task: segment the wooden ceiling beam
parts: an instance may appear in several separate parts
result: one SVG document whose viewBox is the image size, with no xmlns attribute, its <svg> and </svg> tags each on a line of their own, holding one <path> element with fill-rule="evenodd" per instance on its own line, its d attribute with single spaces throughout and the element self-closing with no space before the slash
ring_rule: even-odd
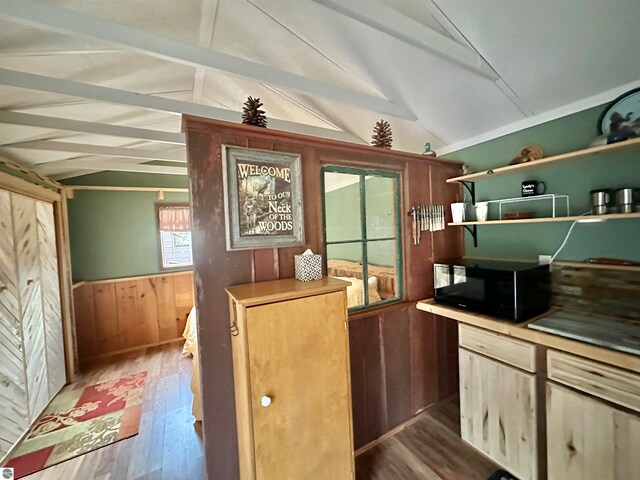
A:
<svg viewBox="0 0 640 480">
<path fill-rule="evenodd" d="M 0 68 L 0 84 L 19 88 L 42 91 L 98 101 L 179 114 L 186 114 L 195 116 L 240 123 L 241 119 L 240 112 L 150 95 L 89 84 L 53 77 L 22 72 Z M 361 140 L 353 135 L 346 132 L 276 119 L 269 119 L 269 128 L 361 144 Z"/>
<path fill-rule="evenodd" d="M 77 35 L 87 38 L 98 39 L 157 58 L 193 67 L 217 70 L 237 75 L 260 82 L 291 89 L 302 93 L 326 98 L 367 110 L 415 121 L 417 116 L 400 105 L 388 99 L 359 92 L 273 67 L 205 48 L 187 44 L 147 32 L 135 29 L 80 12 L 30 0 L 3 0 L 0 4 L 0 17 L 14 22 L 67 34 Z"/>
<path fill-rule="evenodd" d="M 2 148 L 15 148 L 48 151 L 87 154 L 91 155 L 149 160 L 158 160 L 171 162 L 186 163 L 186 148 L 175 152 L 157 151 L 134 148 L 105 146 L 73 143 L 67 142 L 43 140 L 35 140 L 23 142 L 3 145 Z"/>
<path fill-rule="evenodd" d="M 81 121 L 62 118 L 36 115 L 4 110 L 0 110 L 0 123 L 43 128 L 72 132 L 101 135 L 133 139 L 180 145 L 185 145 L 186 143 L 184 134 L 133 127 L 107 124 L 103 123 Z"/>
<path fill-rule="evenodd" d="M 47 175 L 52 175 L 57 178 L 62 178 L 58 175 L 68 171 L 84 170 L 97 171 L 113 171 L 143 173 L 150 173 L 168 175 L 187 175 L 187 167 L 181 167 L 152 165 L 114 160 L 108 160 L 101 158 L 88 157 L 84 158 L 77 158 L 57 161 L 40 164 L 33 168 L 39 173 Z"/>
</svg>

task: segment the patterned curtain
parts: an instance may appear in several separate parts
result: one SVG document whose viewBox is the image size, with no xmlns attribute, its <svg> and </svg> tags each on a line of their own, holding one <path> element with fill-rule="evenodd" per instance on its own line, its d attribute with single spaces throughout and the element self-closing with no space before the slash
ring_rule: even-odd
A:
<svg viewBox="0 0 640 480">
<path fill-rule="evenodd" d="M 159 219 L 160 231 L 169 231 L 176 232 L 189 231 L 191 230 L 190 219 L 190 210 L 189 206 L 163 206 L 159 208 Z"/>
</svg>

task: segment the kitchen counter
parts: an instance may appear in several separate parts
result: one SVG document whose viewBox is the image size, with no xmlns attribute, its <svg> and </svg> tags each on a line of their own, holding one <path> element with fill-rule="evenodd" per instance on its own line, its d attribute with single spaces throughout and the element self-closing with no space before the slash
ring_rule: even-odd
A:
<svg viewBox="0 0 640 480">
<path fill-rule="evenodd" d="M 528 328 L 537 330 L 612 349 L 640 356 L 640 323 L 636 321 L 619 319 L 596 315 L 561 310 L 529 323 Z"/>
<path fill-rule="evenodd" d="M 585 338 L 584 333 L 576 333 L 575 328 L 571 338 L 566 338 L 571 332 L 564 332 L 565 336 L 561 336 L 558 327 L 556 315 L 562 311 L 558 309 L 553 309 L 546 313 L 529 321 L 517 324 L 486 315 L 479 314 L 456 308 L 436 303 L 433 299 L 428 299 L 417 302 L 417 309 L 424 311 L 515 338 L 527 341 L 554 349 L 574 354 L 640 373 L 640 355 L 613 350 L 601 340 L 611 333 L 608 326 L 604 327 L 598 339 L 597 327 L 592 324 L 588 329 L 590 341 L 600 340 L 600 346 L 584 343 Z M 634 346 L 636 351 L 640 350 L 640 345 Z M 574 340 L 582 335 L 581 341 Z M 537 327 L 528 327 L 537 323 Z M 547 333 L 551 331 L 555 333 Z M 609 342 L 613 341 L 609 338 Z"/>
</svg>

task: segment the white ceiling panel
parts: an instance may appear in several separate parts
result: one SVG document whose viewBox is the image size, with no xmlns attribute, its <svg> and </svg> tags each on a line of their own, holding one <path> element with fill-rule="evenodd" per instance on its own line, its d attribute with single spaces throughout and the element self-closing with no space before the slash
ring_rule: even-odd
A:
<svg viewBox="0 0 640 480">
<path fill-rule="evenodd" d="M 217 50 L 266 65 L 275 66 L 300 75 L 329 83 L 363 93 L 374 95 L 378 93 L 375 89 L 354 77 L 339 64 L 315 49 L 278 23 L 277 19 L 271 17 L 248 1 L 220 0 L 218 15 L 214 29 L 212 47 Z M 294 2 L 288 1 L 277 2 L 279 7 L 298 9 L 306 7 L 307 0 L 303 2 Z M 306 19 L 306 26 L 313 32 L 317 27 L 317 19 L 310 17 Z"/>
<path fill-rule="evenodd" d="M 0 12 L 0 68 L 46 76 L 37 79 L 4 71 L 6 87 L 0 83 L 0 109 L 51 117 L 179 133 L 182 113 L 191 111 L 237 122 L 246 96 L 260 97 L 271 127 L 368 144 L 376 121 L 383 117 L 392 124 L 395 149 L 421 153 L 428 140 L 437 151 L 453 144 L 468 144 L 509 128 L 546 118 L 555 112 L 571 113 L 588 107 L 605 93 L 640 80 L 640 63 L 636 60 L 640 34 L 640 9 L 636 0 L 505 1 L 501 0 L 371 0 L 368 17 L 352 10 L 364 0 L 227 0 L 40 0 L 46 5 L 65 8 L 138 30 L 141 38 L 153 34 L 185 44 L 180 46 L 185 54 L 164 55 L 170 48 L 159 38 L 142 53 L 134 52 L 136 32 L 117 45 L 91 38 L 96 29 L 80 37 L 78 29 L 47 21 L 52 17 L 33 19 L 39 5 Z M 95 133 L 80 133 L 61 129 L 0 124 L 0 151 L 28 165 L 47 163 L 48 174 L 71 175 L 87 171 L 87 161 L 102 168 L 111 164 L 123 168 L 142 159 L 99 156 L 57 151 L 19 150 L 5 144 L 38 140 L 54 140 L 98 147 L 136 148 L 154 152 L 171 152 L 175 145 Z M 116 40 L 117 25 L 101 23 L 109 39 Z M 402 36 L 401 25 L 411 26 L 422 38 Z M 68 94 L 49 93 L 38 88 L 43 83 L 53 84 L 50 90 Z M 214 50 L 199 57 L 193 45 Z M 427 38 L 436 39 L 440 49 L 424 44 Z M 371 18 L 371 13 L 386 10 L 386 18 Z M 233 75 L 234 63 L 249 68 Z M 32 91 L 15 85 L 30 80 Z M 62 28 L 75 34 L 56 34 L 52 28 Z M 176 102 L 163 101 L 134 94 L 152 95 Z M 64 86 L 55 79 L 66 79 L 77 83 Z M 108 87 L 119 91 L 100 90 L 90 86 Z M 215 51 L 236 57 L 214 56 Z M 474 70 L 475 58 L 483 65 Z"/>
<path fill-rule="evenodd" d="M 199 32 L 201 8 L 201 0 L 61 0 L 43 0 L 42 3 L 68 8 L 109 20 L 131 27 L 162 35 L 169 38 L 192 44 L 197 44 Z M 240 3 L 244 0 L 231 0 Z"/>
<path fill-rule="evenodd" d="M 638 50 L 640 42 L 640 6 L 637 0 L 620 0 L 605 2 L 601 0 L 553 0 L 521 1 L 485 0 L 481 2 L 450 0 L 436 0 L 439 6 L 474 46 L 489 62 L 505 81 L 536 114 L 597 94 L 640 78 L 640 65 Z"/>
<path fill-rule="evenodd" d="M 72 79 L 80 82 L 145 93 L 192 91 L 194 70 L 192 67 L 184 66 L 135 53 L 120 51 L 110 53 L 98 54 L 58 56 L 44 56 L 30 57 L 26 62 L 24 58 L 14 57 L 0 57 L 0 67 L 13 70 L 67 79 Z"/>
<path fill-rule="evenodd" d="M 0 57 L 7 55 L 15 55 L 19 54 L 23 56 L 30 54 L 41 54 L 49 51 L 53 53 L 58 52 L 101 49 L 110 48 L 115 48 L 97 40 L 73 38 L 69 36 L 22 25 L 14 23 L 8 20 L 0 19 L 0 44 L 2 47 L 0 50 Z"/>
</svg>

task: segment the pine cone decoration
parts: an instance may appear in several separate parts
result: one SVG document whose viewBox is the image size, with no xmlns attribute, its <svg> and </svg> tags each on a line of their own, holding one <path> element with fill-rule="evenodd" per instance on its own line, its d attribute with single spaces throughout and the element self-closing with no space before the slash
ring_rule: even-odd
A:
<svg viewBox="0 0 640 480">
<path fill-rule="evenodd" d="M 393 141 L 392 137 L 392 133 L 390 123 L 382 119 L 375 124 L 374 130 L 374 134 L 372 137 L 372 145 L 376 147 L 390 149 Z"/>
<path fill-rule="evenodd" d="M 259 108 L 264 105 L 259 98 L 253 98 L 249 96 L 244 104 L 242 115 L 242 123 L 245 124 L 266 128 L 267 124 L 267 119 L 265 115 L 265 111 Z"/>
</svg>

